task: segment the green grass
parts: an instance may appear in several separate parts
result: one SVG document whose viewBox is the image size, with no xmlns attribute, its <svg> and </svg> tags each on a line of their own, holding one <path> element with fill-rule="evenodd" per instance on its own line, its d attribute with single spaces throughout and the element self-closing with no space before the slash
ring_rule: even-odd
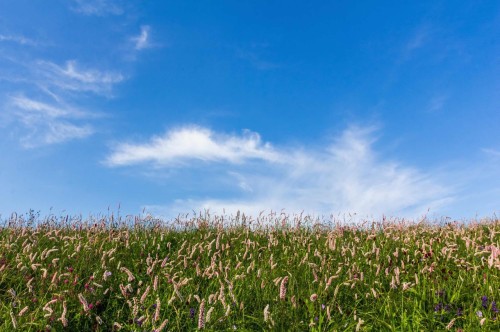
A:
<svg viewBox="0 0 500 332">
<path fill-rule="evenodd" d="M 500 301 L 500 224 L 497 218 L 464 224 L 452 223 L 441 225 L 397 221 L 349 226 L 316 223 L 307 218 L 272 215 L 252 221 L 239 215 L 229 220 L 216 217 L 202 216 L 167 226 L 152 218 L 136 219 L 133 224 L 110 218 L 78 222 L 55 218 L 34 224 L 34 219 L 18 217 L 7 222 L 0 230 L 0 331 L 12 331 L 15 323 L 19 331 L 156 331 L 165 320 L 164 331 L 192 331 L 198 329 L 201 301 L 205 304 L 205 331 L 244 331 L 265 330 L 288 331 L 423 331 L 485 331 L 500 330 L 496 302 Z M 79 296 L 84 298 L 89 307 L 81 303 Z"/>
</svg>

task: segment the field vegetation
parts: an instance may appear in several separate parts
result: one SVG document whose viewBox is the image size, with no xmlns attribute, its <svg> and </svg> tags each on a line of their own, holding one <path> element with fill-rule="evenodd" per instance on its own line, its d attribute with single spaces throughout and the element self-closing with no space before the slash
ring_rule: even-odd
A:
<svg viewBox="0 0 500 332">
<path fill-rule="evenodd" d="M 252 219 L 239 214 L 230 218 L 205 214 L 166 223 L 151 217 L 117 218 L 110 216 L 80 220 L 50 217 L 40 221 L 31 214 L 9 218 L 0 229 L 0 331 L 168 331 L 263 331 L 489 331 L 500 330 L 498 303 L 500 296 L 500 224 L 497 218 L 464 223 L 394 220 L 368 221 L 354 225 L 299 216 L 272 214 Z"/>
</svg>

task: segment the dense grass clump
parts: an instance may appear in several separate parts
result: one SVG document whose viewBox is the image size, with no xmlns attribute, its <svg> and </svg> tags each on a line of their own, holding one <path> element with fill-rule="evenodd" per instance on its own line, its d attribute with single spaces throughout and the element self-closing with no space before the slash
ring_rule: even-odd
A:
<svg viewBox="0 0 500 332">
<path fill-rule="evenodd" d="M 273 214 L 253 220 L 238 215 L 230 219 L 205 215 L 167 224 L 149 217 L 123 221 L 108 217 L 86 221 L 51 218 L 38 223 L 31 218 L 16 217 L 6 221 L 0 232 L 0 330 L 43 331 L 190 331 L 200 329 L 216 331 L 231 330 L 243 331 L 264 330 L 289 331 L 452 331 L 500 330 L 498 303 L 500 299 L 500 224 L 497 218 L 464 224 L 452 223 L 437 225 L 426 222 L 414 223 L 396 220 L 350 225 L 314 221 L 309 218 Z"/>
</svg>

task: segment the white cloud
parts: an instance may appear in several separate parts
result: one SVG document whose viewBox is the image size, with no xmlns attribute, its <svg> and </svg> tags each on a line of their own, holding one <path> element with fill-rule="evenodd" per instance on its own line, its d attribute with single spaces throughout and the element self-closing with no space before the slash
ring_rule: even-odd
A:
<svg viewBox="0 0 500 332">
<path fill-rule="evenodd" d="M 43 80 L 37 80 L 37 84 L 42 86 L 47 85 L 55 86 L 60 89 L 81 92 L 89 91 L 98 94 L 108 95 L 111 91 L 114 85 L 121 82 L 125 79 L 123 75 L 119 73 L 107 71 L 101 71 L 94 69 L 84 69 L 79 67 L 76 61 L 72 60 L 66 62 L 64 66 L 60 66 L 51 62 L 45 61 L 37 61 L 36 68 Z"/>
<path fill-rule="evenodd" d="M 121 15 L 124 11 L 123 7 L 117 4 L 117 1 L 109 0 L 73 0 L 74 3 L 72 9 L 75 11 L 84 15 L 89 15 L 104 16 L 109 14 L 114 15 Z"/>
<path fill-rule="evenodd" d="M 80 139 L 90 136 L 94 131 L 88 123 L 81 123 L 82 119 L 94 117 L 94 115 L 75 109 L 62 103 L 51 103 L 43 102 L 22 96 L 11 97 L 7 106 L 15 121 L 21 123 L 24 128 L 20 137 L 21 144 L 26 148 L 33 148 L 45 145 L 60 143 L 75 139 Z"/>
<path fill-rule="evenodd" d="M 117 146 L 106 162 L 109 166 L 120 166 L 143 163 L 151 163 L 163 165 L 170 165 L 190 159 L 215 162 L 228 162 L 234 164 L 241 163 L 249 159 L 259 159 L 269 161 L 276 161 L 278 156 L 269 144 L 262 143 L 259 135 L 246 130 L 243 136 L 219 135 L 208 129 L 193 126 L 173 130 L 160 137 L 153 137 L 150 142 L 142 144 L 135 144 L 125 143 Z"/>
<path fill-rule="evenodd" d="M 214 197 L 199 198 L 182 197 L 163 208 L 148 206 L 154 212 L 167 212 L 169 217 L 179 213 L 209 209 L 216 213 L 234 213 L 238 210 L 254 215 L 263 210 L 267 211 L 284 209 L 291 213 L 302 212 L 317 214 L 336 214 L 340 212 L 379 216 L 384 214 L 413 217 L 426 212 L 428 208 L 437 209 L 451 200 L 451 192 L 434 176 L 396 162 L 379 158 L 373 148 L 374 129 L 352 127 L 344 131 L 331 145 L 306 150 L 294 147 L 276 148 L 268 144 L 262 144 L 259 136 L 254 133 L 244 137 L 216 135 L 207 129 L 198 128 L 173 131 L 162 137 L 153 138 L 150 143 L 141 145 L 123 144 L 118 146 L 107 160 L 108 165 L 122 166 L 140 163 L 152 163 L 156 166 L 175 167 L 178 161 L 189 159 L 224 163 L 226 175 L 235 179 L 233 190 L 239 190 L 239 194 L 230 199 Z M 213 183 L 213 187 L 220 187 L 222 183 Z"/>
<path fill-rule="evenodd" d="M 150 38 L 150 26 L 145 25 L 147 26 L 141 26 L 141 33 L 137 36 L 131 38 L 132 42 L 133 41 L 135 46 L 134 46 L 136 50 L 142 50 L 151 47 Z"/>
</svg>

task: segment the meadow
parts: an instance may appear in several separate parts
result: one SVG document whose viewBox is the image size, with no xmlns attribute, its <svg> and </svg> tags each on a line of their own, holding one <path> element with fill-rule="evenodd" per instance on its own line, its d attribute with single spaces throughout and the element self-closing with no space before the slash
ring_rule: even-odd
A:
<svg viewBox="0 0 500 332">
<path fill-rule="evenodd" d="M 498 303 L 500 299 L 500 225 L 498 218 L 460 222 L 409 221 L 396 219 L 350 224 L 295 215 L 273 214 L 251 218 L 239 214 L 226 218 L 204 214 L 189 218 L 180 218 L 168 223 L 149 217 L 95 217 L 88 220 L 54 217 L 37 220 L 31 215 L 10 217 L 0 229 L 0 331 L 171 331 L 384 331 L 500 331 Z"/>
</svg>

